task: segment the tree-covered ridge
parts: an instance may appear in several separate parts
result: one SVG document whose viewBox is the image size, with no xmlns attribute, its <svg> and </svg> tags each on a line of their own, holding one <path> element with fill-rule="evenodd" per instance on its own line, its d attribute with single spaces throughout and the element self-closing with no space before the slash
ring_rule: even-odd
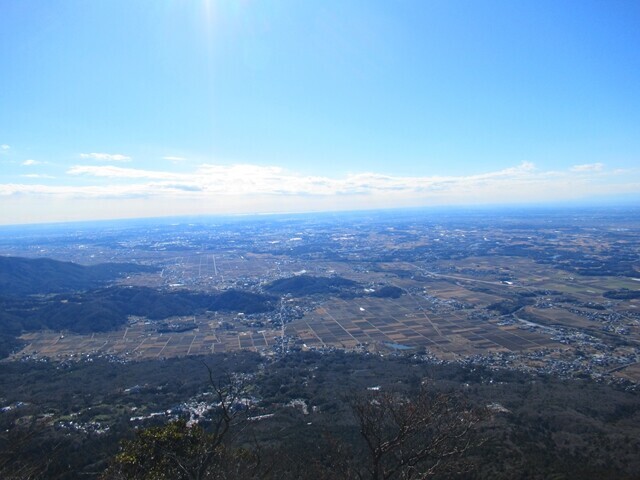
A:
<svg viewBox="0 0 640 480">
<path fill-rule="evenodd" d="M 18 257 L 0 257 L 0 358 L 5 357 L 20 344 L 16 337 L 26 331 L 45 329 L 57 331 L 67 330 L 77 333 L 88 333 L 112 330 L 124 325 L 131 314 L 156 320 L 174 316 L 191 315 L 206 311 L 228 311 L 252 314 L 273 310 L 277 298 L 268 295 L 236 290 L 229 290 L 208 294 L 183 290 L 175 291 L 162 291 L 144 287 L 104 286 L 124 275 L 158 270 L 154 267 L 131 264 L 112 263 L 89 266 L 43 258 L 33 259 Z"/>
<path fill-rule="evenodd" d="M 144 287 L 110 287 L 80 293 L 62 294 L 51 297 L 0 297 L 0 358 L 9 354 L 19 343 L 16 339 L 22 332 L 46 329 L 57 331 L 67 330 L 78 333 L 102 332 L 118 328 L 126 323 L 129 315 L 134 315 L 156 320 L 174 316 L 192 315 L 206 311 L 222 311 L 241 312 L 250 314 L 271 311 L 278 300 L 274 297 L 245 291 L 229 290 L 211 294 L 197 293 L 183 290 L 164 292 Z"/>
<path fill-rule="evenodd" d="M 96 288 L 127 274 L 143 272 L 156 271 L 155 267 L 146 266 L 127 263 L 111 263 L 87 266 L 45 258 L 32 259 L 19 257 L 0 257 L 0 295 L 24 295 L 58 293 Z"/>
<path fill-rule="evenodd" d="M 606 298 L 621 300 L 631 300 L 640 298 L 640 290 L 631 290 L 625 288 L 621 289 L 608 291 L 603 293 L 603 296 Z"/>
<path fill-rule="evenodd" d="M 54 330 L 68 330 L 80 333 L 106 331 L 118 327 L 126 322 L 129 315 L 135 315 L 157 320 L 173 316 L 190 315 L 205 311 L 232 311 L 248 313 L 259 313 L 274 309 L 275 297 L 243 291 L 233 290 L 209 294 L 180 291 L 164 292 L 144 287 L 111 287 L 81 293 L 63 294 L 50 298 L 33 298 L 17 299 L 9 297 L 0 298 L 0 324 L 5 332 L 17 333 L 21 330 L 35 330 L 43 328 Z"/>
<path fill-rule="evenodd" d="M 318 294 L 334 294 L 339 293 L 344 290 L 353 289 L 359 287 L 358 282 L 339 276 L 325 277 L 321 277 L 306 275 L 298 275 L 296 276 L 279 279 L 269 283 L 264 288 L 268 293 L 283 294 L 291 294 L 295 296 L 302 296 Z"/>
<path fill-rule="evenodd" d="M 375 291 L 370 294 L 371 296 L 381 298 L 399 298 L 405 293 L 404 290 L 396 286 L 388 285 L 375 290 Z"/>
</svg>

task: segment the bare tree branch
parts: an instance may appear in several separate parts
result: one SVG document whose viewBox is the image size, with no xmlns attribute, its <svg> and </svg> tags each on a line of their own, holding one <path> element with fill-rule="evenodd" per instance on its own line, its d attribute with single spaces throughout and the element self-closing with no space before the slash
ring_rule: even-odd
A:
<svg viewBox="0 0 640 480">
<path fill-rule="evenodd" d="M 473 409 L 456 395 L 431 393 L 423 386 L 415 396 L 409 397 L 393 392 L 378 392 L 358 397 L 352 404 L 352 410 L 358 422 L 360 433 L 365 443 L 368 453 L 367 477 L 373 480 L 381 480 L 418 478 L 422 479 L 431 477 L 443 469 L 453 459 L 461 456 L 476 443 L 472 436 L 474 427 L 484 415 L 482 410 Z"/>
</svg>

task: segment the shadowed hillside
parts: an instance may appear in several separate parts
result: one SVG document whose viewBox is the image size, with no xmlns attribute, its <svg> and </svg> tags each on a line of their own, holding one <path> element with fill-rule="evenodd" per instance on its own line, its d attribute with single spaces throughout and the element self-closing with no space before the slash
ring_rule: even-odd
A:
<svg viewBox="0 0 640 480">
<path fill-rule="evenodd" d="M 84 266 L 68 262 L 63 262 L 50 259 L 32 259 L 16 257 L 0 257 L 0 295 L 23 295 L 56 293 L 95 288 L 124 275 L 133 273 L 155 271 L 155 267 L 130 264 L 123 264 L 113 263 L 90 266 Z"/>
<path fill-rule="evenodd" d="M 271 296 L 236 290 L 232 290 L 211 294 L 205 294 L 186 291 L 164 292 L 142 287 L 112 287 L 80 293 L 62 294 L 47 298 L 29 297 L 21 298 L 0 296 L 0 358 L 4 357 L 21 344 L 15 338 L 25 331 L 48 329 L 56 331 L 67 330 L 79 333 L 88 333 L 106 331 L 118 328 L 126 323 L 129 315 L 143 316 L 153 320 L 160 320 L 168 317 L 190 315 L 207 311 L 226 311 L 241 312 L 249 314 L 269 311 L 273 309 L 277 299 Z"/>
</svg>

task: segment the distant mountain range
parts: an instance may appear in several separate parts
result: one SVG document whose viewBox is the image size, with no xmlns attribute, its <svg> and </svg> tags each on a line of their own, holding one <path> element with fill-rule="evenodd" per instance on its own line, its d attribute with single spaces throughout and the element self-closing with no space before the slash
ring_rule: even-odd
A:
<svg viewBox="0 0 640 480">
<path fill-rule="evenodd" d="M 134 273 L 158 271 L 155 267 L 132 264 L 109 263 L 90 266 L 84 266 L 69 262 L 65 262 L 44 258 L 33 259 L 17 257 L 0 257 L 0 295 L 25 295 L 59 293 L 92 289 L 99 287 L 122 276 Z"/>
</svg>

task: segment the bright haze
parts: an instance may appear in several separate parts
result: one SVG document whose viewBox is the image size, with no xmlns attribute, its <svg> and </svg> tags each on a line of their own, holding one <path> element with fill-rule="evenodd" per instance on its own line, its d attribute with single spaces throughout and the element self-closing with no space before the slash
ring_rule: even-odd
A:
<svg viewBox="0 0 640 480">
<path fill-rule="evenodd" d="M 0 224 L 192 214 L 232 214 L 450 205 L 639 202 L 640 186 L 640 4 L 635 1 L 598 2 L 518 1 L 226 1 L 148 0 L 144 1 L 2 0 L 0 10 Z"/>
</svg>

